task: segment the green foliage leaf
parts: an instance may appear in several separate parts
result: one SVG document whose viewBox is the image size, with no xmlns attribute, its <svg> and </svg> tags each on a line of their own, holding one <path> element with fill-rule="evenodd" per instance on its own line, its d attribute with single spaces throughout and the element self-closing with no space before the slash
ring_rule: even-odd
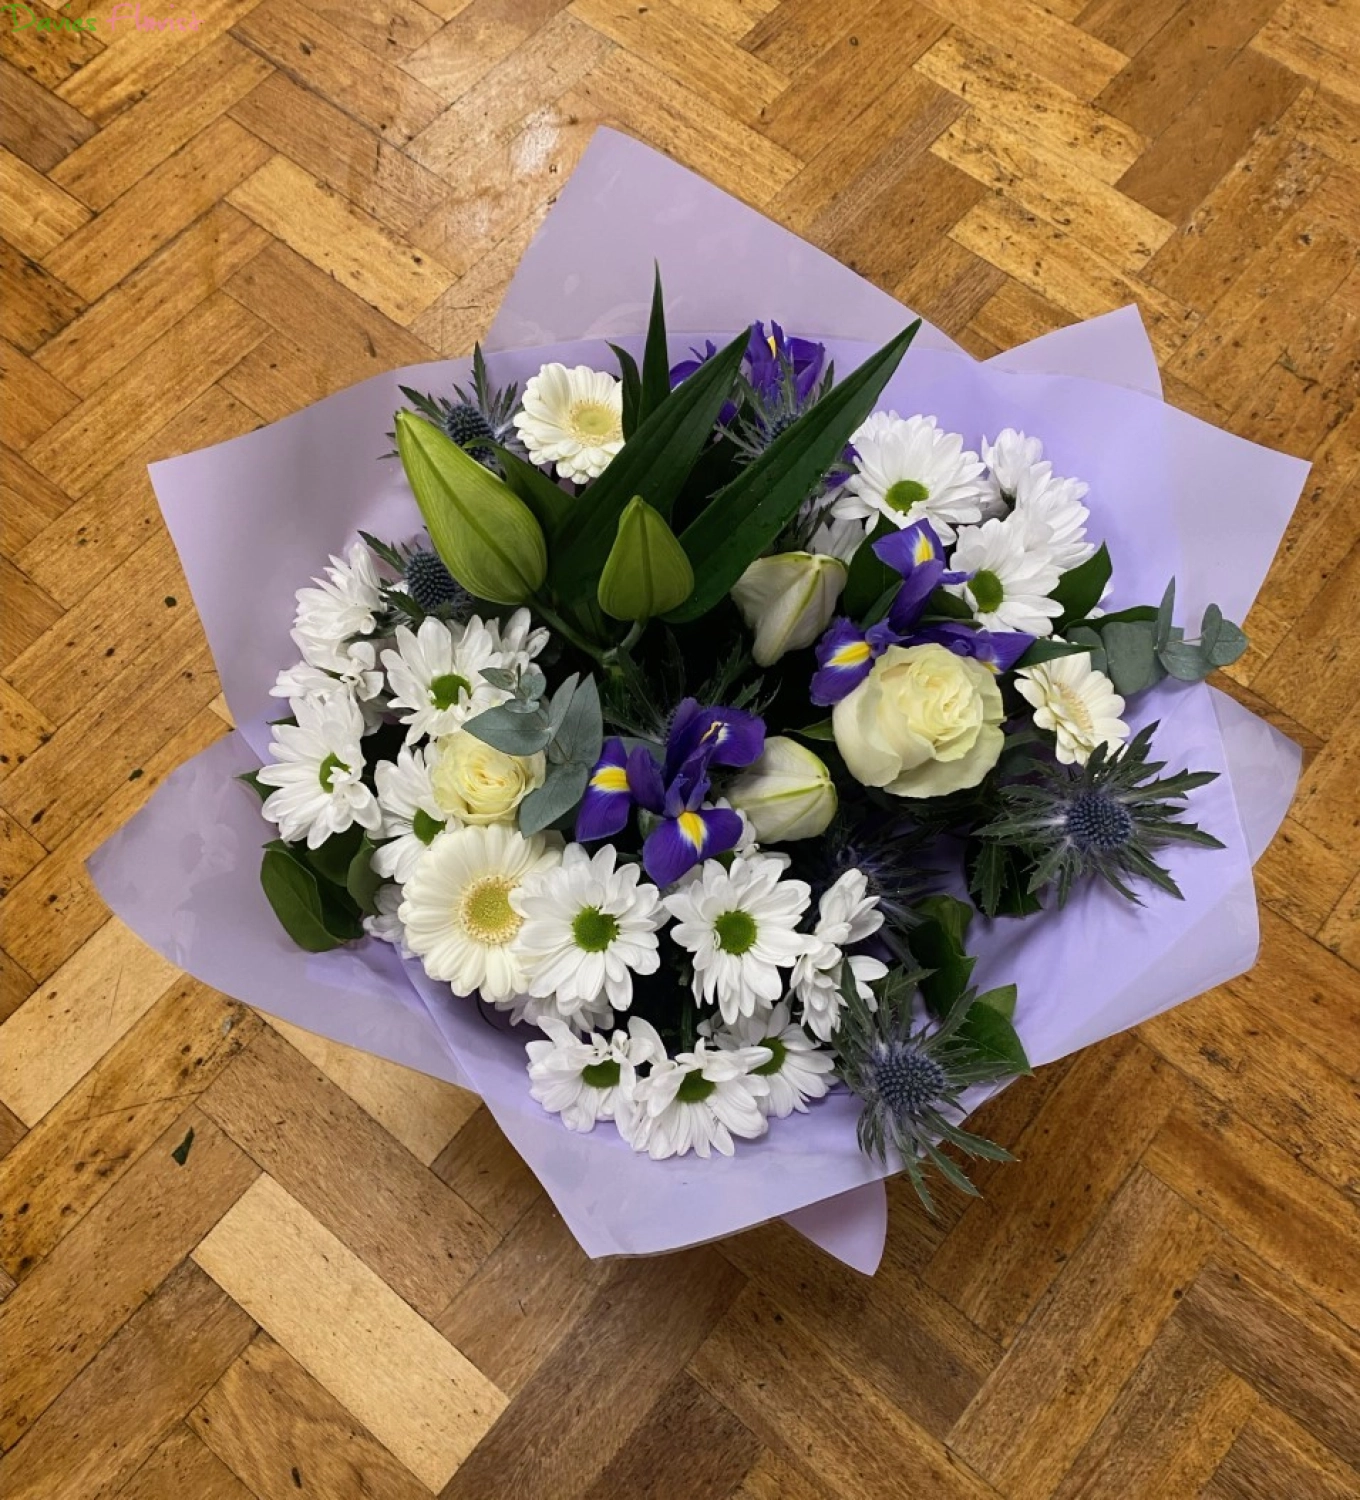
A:
<svg viewBox="0 0 1360 1500">
<path fill-rule="evenodd" d="M 376 893 L 385 881 L 372 867 L 372 856 L 376 846 L 365 832 L 346 872 L 345 890 L 364 915 L 376 915 Z"/>
<path fill-rule="evenodd" d="M 668 343 L 661 278 L 658 264 L 655 270 L 654 290 L 643 359 L 639 412 L 639 420 L 644 420 L 666 400 L 670 392 Z"/>
<path fill-rule="evenodd" d="M 470 734 L 506 754 L 518 756 L 529 756 L 546 749 L 552 738 L 552 732 L 544 712 L 516 712 L 506 705 L 500 705 L 486 710 L 465 722 L 463 728 Z"/>
<path fill-rule="evenodd" d="M 1030 1074 L 1032 1069 L 1019 1037 L 1009 1017 L 1003 1010 L 979 997 L 969 1010 L 956 1035 L 959 1040 L 967 1044 L 975 1056 L 990 1063 L 1000 1063 L 1013 1074 Z"/>
<path fill-rule="evenodd" d="M 326 890 L 313 871 L 304 863 L 292 847 L 280 840 L 274 840 L 265 846 L 260 875 L 263 890 L 281 924 L 292 940 L 308 952 L 324 952 L 363 935 L 358 916 L 347 911 Z"/>
<path fill-rule="evenodd" d="M 901 577 L 873 552 L 873 542 L 888 534 L 893 528 L 886 518 L 881 518 L 854 554 L 849 565 L 849 576 L 841 597 L 839 611 L 850 618 L 862 622 L 884 594 L 901 586 Z"/>
<path fill-rule="evenodd" d="M 261 782 L 257 771 L 248 771 L 237 775 L 235 779 L 252 788 L 262 801 L 266 800 L 272 793 L 274 789 Z"/>
<path fill-rule="evenodd" d="M 550 550 L 570 514 L 574 501 L 542 470 L 526 462 L 513 452 L 493 443 L 491 447 L 501 464 L 507 485 L 532 511 L 541 528 Z"/>
<path fill-rule="evenodd" d="M 603 745 L 603 721 L 598 687 L 593 676 L 587 676 L 579 683 L 562 718 L 560 727 L 553 742 L 553 752 L 563 763 L 583 767 L 589 772 L 598 760 Z"/>
<path fill-rule="evenodd" d="M 628 351 L 611 343 L 610 347 L 619 363 L 622 388 L 622 425 L 625 441 L 631 437 L 637 426 L 641 401 L 641 378 L 636 361 Z"/>
<path fill-rule="evenodd" d="M 342 888 L 346 885 L 350 865 L 365 836 L 364 829 L 353 823 L 350 828 L 341 833 L 334 834 L 316 849 L 297 848 L 297 856 L 311 868 L 322 880 Z"/>
<path fill-rule="evenodd" d="M 1106 655 L 1106 670 L 1119 694 L 1127 697 L 1151 687 L 1163 674 L 1157 656 L 1155 622 L 1114 621 L 1102 624 L 1099 634 Z"/>
<path fill-rule="evenodd" d="M 698 580 L 689 600 L 666 617 L 678 623 L 698 619 L 724 599 L 743 572 L 774 540 L 843 451 L 850 436 L 868 414 L 921 324 L 916 320 L 807 411 L 717 495 L 680 537 Z"/>
<path fill-rule="evenodd" d="M 988 1005 L 1009 1020 L 1013 1020 L 1018 994 L 1016 985 L 1011 984 L 987 990 L 975 997 L 974 1005 Z"/>
<path fill-rule="evenodd" d="M 793 729 L 789 732 L 805 739 L 816 741 L 834 741 L 833 720 L 829 717 L 803 728 Z"/>
<path fill-rule="evenodd" d="M 1035 666 L 1062 657 L 1077 654 L 1088 653 L 1093 649 L 1089 644 L 1075 641 L 1060 641 L 1049 639 L 1036 639 L 1017 661 L 1017 669 Z"/>
<path fill-rule="evenodd" d="M 976 960 L 965 951 L 966 930 L 973 914 L 967 904 L 948 896 L 940 895 L 927 898 L 915 907 L 920 923 L 909 932 L 908 943 L 912 955 L 923 968 L 929 971 L 921 981 L 920 990 L 928 1008 L 936 1016 L 945 1016 L 966 989 Z"/>
<path fill-rule="evenodd" d="M 926 619 L 933 616 L 953 620 L 968 621 L 973 619 L 973 613 L 966 601 L 951 593 L 942 586 L 935 589 L 928 598 L 925 611 Z"/>
<path fill-rule="evenodd" d="M 1112 572 L 1112 563 L 1106 546 L 1102 544 L 1096 553 L 1083 564 L 1063 574 L 1050 596 L 1062 606 L 1063 613 L 1055 623 L 1055 633 L 1060 633 L 1067 624 L 1084 619 L 1097 604 Z"/>
<path fill-rule="evenodd" d="M 1162 599 L 1156 611 L 1156 646 L 1159 651 L 1172 640 L 1173 615 L 1176 592 L 1176 584 L 1174 576 L 1168 583 Z"/>
<path fill-rule="evenodd" d="M 583 797 L 590 772 L 589 766 L 574 764 L 555 764 L 550 767 L 543 785 L 528 794 L 520 805 L 518 816 L 519 830 L 527 836 L 545 829 L 573 810 Z"/>
<path fill-rule="evenodd" d="M 1231 621 L 1222 618 L 1211 646 L 1201 640 L 1201 647 L 1211 666 L 1218 668 L 1233 664 L 1245 651 L 1250 643 L 1246 633 Z"/>
<path fill-rule="evenodd" d="M 1196 682 L 1202 680 L 1212 668 L 1212 664 L 1205 658 L 1197 642 L 1171 640 L 1157 652 L 1160 661 L 1170 675 L 1181 681 Z"/>
<path fill-rule="evenodd" d="M 1033 867 L 1018 851 L 998 842 L 975 839 L 970 841 L 965 856 L 965 866 L 970 891 L 981 911 L 989 917 L 1029 915 L 1041 909 L 1041 900 L 1028 889 Z"/>
</svg>

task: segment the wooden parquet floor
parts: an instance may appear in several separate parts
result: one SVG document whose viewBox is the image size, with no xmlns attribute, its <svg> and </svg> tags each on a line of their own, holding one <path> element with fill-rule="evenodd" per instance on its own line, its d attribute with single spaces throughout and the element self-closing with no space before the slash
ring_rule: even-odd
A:
<svg viewBox="0 0 1360 1500">
<path fill-rule="evenodd" d="M 191 31 L 138 30 L 127 2 L 0 8 L 4 500 L 0 544 L 0 1019 L 0 1492 L 10 1500 L 352 1500 L 829 1500 L 835 1496 L 956 1500 L 1339 1500 L 1360 1495 L 1360 1109 L 1360 629 L 1360 138 L 1360 0 L 191 0 L 143 0 L 142 16 L 197 15 Z M 1304 743 L 1308 764 L 1293 812 L 1260 868 L 1263 950 L 1255 972 L 1005 1093 L 985 1123 L 1021 1160 L 987 1175 L 987 1201 L 929 1220 L 896 1188 L 884 1270 L 858 1279 L 780 1226 L 659 1260 L 589 1263 L 475 1099 L 255 1014 L 178 973 L 107 916 L 81 864 L 174 767 L 226 731 L 218 684 L 144 465 L 246 431 L 387 366 L 467 351 L 597 122 L 617 124 L 709 176 L 900 296 L 982 356 L 1132 300 L 1143 309 L 1174 403 L 1315 463 L 1296 517 L 1249 624 L 1254 646 L 1225 685 Z M 39 29 L 62 14 L 96 17 L 95 31 Z"/>
</svg>

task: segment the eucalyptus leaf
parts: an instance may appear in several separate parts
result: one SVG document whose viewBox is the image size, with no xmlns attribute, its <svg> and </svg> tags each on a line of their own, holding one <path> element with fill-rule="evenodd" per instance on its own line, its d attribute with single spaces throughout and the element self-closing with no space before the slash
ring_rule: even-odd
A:
<svg viewBox="0 0 1360 1500">
<path fill-rule="evenodd" d="M 1152 623 L 1115 622 L 1105 626 L 1100 633 L 1106 655 L 1106 670 L 1119 694 L 1128 697 L 1154 685 L 1162 675 L 1156 648 L 1156 625 Z"/>
<path fill-rule="evenodd" d="M 554 742 L 568 764 L 592 769 L 599 758 L 603 743 L 603 722 L 598 688 L 593 676 L 587 676 L 581 681 L 572 698 Z"/>
<path fill-rule="evenodd" d="M 1176 593 L 1176 583 L 1174 577 L 1168 583 L 1156 612 L 1156 646 L 1158 651 L 1171 641 L 1173 628 L 1173 615 Z"/>
<path fill-rule="evenodd" d="M 1194 642 L 1172 640 L 1159 650 L 1158 658 L 1169 674 L 1178 680 L 1188 682 L 1198 682 L 1208 675 L 1213 666 L 1204 656 L 1198 644 Z"/>
<path fill-rule="evenodd" d="M 1108 672 L 1107 656 L 1102 635 L 1093 626 L 1081 624 L 1067 627 L 1067 638 L 1072 644 L 1082 646 L 1089 650 L 1092 668 L 1097 671 Z"/>
<path fill-rule="evenodd" d="M 550 767 L 544 784 L 527 795 L 521 803 L 518 812 L 519 830 L 527 836 L 547 828 L 575 808 L 583 796 L 590 773 L 590 767 L 582 764 L 556 764 Z"/>
<path fill-rule="evenodd" d="M 505 704 L 486 710 L 465 722 L 462 729 L 504 753 L 521 757 L 535 754 L 546 749 L 552 738 L 546 715 L 540 711 L 533 714 L 511 712 Z"/>
<path fill-rule="evenodd" d="M 1199 645 L 1206 658 L 1212 660 L 1214 649 L 1224 624 L 1224 619 L 1221 609 L 1215 604 L 1210 603 L 1206 609 L 1201 622 Z"/>
<path fill-rule="evenodd" d="M 579 681 L 579 674 L 571 673 L 556 689 L 550 702 L 548 714 L 548 725 L 551 735 L 555 738 L 560 730 L 565 717 L 569 709 Z"/>
<path fill-rule="evenodd" d="M 1229 665 L 1238 660 L 1248 647 L 1249 640 L 1245 632 L 1233 622 L 1224 619 L 1217 633 L 1216 639 L 1212 647 L 1204 647 L 1205 654 L 1213 667 L 1220 668 Z"/>
</svg>

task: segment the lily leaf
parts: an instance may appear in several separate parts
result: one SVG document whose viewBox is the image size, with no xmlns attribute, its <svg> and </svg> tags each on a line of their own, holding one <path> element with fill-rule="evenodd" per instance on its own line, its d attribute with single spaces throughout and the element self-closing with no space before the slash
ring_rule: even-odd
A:
<svg viewBox="0 0 1360 1500">
<path fill-rule="evenodd" d="M 628 351 L 612 342 L 609 346 L 619 363 L 622 388 L 622 425 L 625 441 L 631 437 L 637 426 L 641 399 L 641 377 L 636 361 Z"/>
<path fill-rule="evenodd" d="M 655 269 L 654 291 L 644 351 L 638 417 L 643 421 L 664 402 L 670 392 L 669 361 L 667 334 L 661 278 L 658 264 Z"/>
</svg>

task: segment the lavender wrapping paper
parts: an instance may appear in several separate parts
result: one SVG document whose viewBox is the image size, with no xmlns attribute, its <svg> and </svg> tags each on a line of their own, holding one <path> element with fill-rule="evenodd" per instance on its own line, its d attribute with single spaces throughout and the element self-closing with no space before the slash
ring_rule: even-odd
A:
<svg viewBox="0 0 1360 1500">
<path fill-rule="evenodd" d="M 646 1253 L 717 1237 L 780 1214 L 845 1262 L 872 1271 L 880 1258 L 887 1221 L 881 1171 L 856 1149 L 852 1101 L 834 1095 L 726 1160 L 650 1162 L 607 1131 L 575 1137 L 529 1098 L 522 1045 L 372 940 L 323 956 L 298 951 L 277 926 L 257 883 L 259 848 L 271 831 L 233 773 L 256 766 L 268 746 L 269 683 L 290 660 L 293 594 L 358 528 L 405 537 L 419 524 L 398 465 L 374 462 L 403 384 L 440 389 L 467 375 L 465 360 L 409 368 L 372 379 L 245 438 L 153 466 L 152 479 L 196 601 L 239 730 L 174 773 L 138 817 L 94 855 L 89 867 L 109 906 L 155 948 L 206 983 L 292 1022 L 477 1090 L 591 1254 Z M 1212 598 L 1240 619 L 1259 589 L 1308 467 L 1220 432 L 1163 404 L 1152 350 L 1132 308 L 1053 334 L 980 366 L 927 326 L 879 404 L 934 413 L 973 442 L 1007 424 L 1041 433 L 1057 468 L 1091 482 L 1092 532 L 1108 541 L 1116 561 L 1114 606 L 1158 595 L 1175 573 L 1187 619 Z M 827 340 L 844 372 L 913 315 L 823 254 L 658 154 L 610 131 L 601 130 L 528 251 L 486 341 L 504 378 L 525 378 L 546 358 L 607 363 L 606 336 L 637 348 L 649 300 L 651 258 L 662 261 L 672 326 L 718 337 L 759 314 Z M 1160 716 L 1159 755 L 1225 773 L 1196 797 L 1196 816 L 1229 844 L 1221 854 L 1181 850 L 1171 863 L 1187 900 L 1153 895 L 1141 912 L 1098 890 L 1085 891 L 1061 918 L 977 925 L 980 982 L 1019 984 L 1018 1028 L 1036 1065 L 1126 1028 L 1250 966 L 1258 942 L 1251 868 L 1285 814 L 1298 774 L 1298 749 L 1234 702 L 1203 686 L 1159 689 L 1140 702 L 1138 720 Z"/>
</svg>

